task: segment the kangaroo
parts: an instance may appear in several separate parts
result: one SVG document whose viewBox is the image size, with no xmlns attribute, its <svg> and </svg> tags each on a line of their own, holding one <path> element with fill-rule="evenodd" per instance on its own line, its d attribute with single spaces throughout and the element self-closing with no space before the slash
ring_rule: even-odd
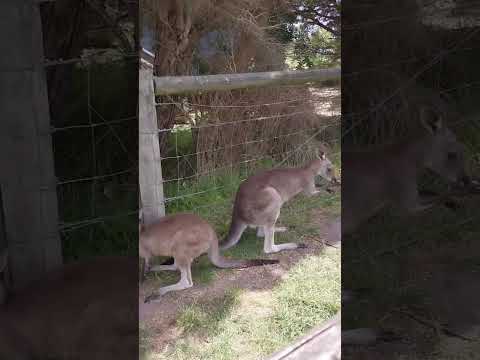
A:
<svg viewBox="0 0 480 360">
<path fill-rule="evenodd" d="M 35 359 L 131 359 L 138 355 L 138 298 L 136 294 L 138 283 L 135 272 L 138 268 L 138 259 L 123 257 L 104 257 L 89 261 L 66 265 L 48 274 L 29 286 L 9 295 L 8 301 L 0 307 L 0 359 L 30 360 Z"/>
<path fill-rule="evenodd" d="M 225 250 L 237 244 L 247 227 L 258 227 L 257 237 L 264 237 L 264 253 L 271 253 L 304 247 L 303 244 L 290 243 L 274 245 L 274 232 L 284 232 L 288 229 L 281 227 L 275 227 L 278 218 L 283 204 L 302 192 L 310 196 L 320 193 L 315 184 L 315 176 L 320 176 L 331 182 L 336 182 L 333 165 L 323 152 L 319 152 L 317 158 L 304 167 L 298 168 L 274 169 L 261 172 L 249 178 L 241 184 L 237 193 L 234 205 L 230 229 L 226 239 L 221 245 L 221 249 Z"/>
<path fill-rule="evenodd" d="M 362 223 L 372 217 L 386 206 L 392 206 L 404 214 L 413 214 L 428 209 L 433 206 L 434 202 L 427 203 L 419 196 L 418 182 L 420 174 L 428 169 L 432 171 L 445 180 L 452 183 L 463 181 L 468 183 L 468 177 L 465 170 L 464 153 L 464 147 L 444 124 L 442 118 L 437 116 L 429 109 L 425 107 L 420 110 L 420 121 L 426 131 L 412 140 L 385 146 L 380 149 L 355 152 L 342 152 L 342 164 L 347 170 L 344 175 L 346 182 L 342 194 L 346 200 L 345 205 L 342 210 L 342 234 L 351 233 Z"/>
<path fill-rule="evenodd" d="M 145 272 L 152 271 L 173 271 L 180 270 L 181 278 L 178 283 L 158 289 L 158 295 L 152 294 L 144 300 L 148 302 L 171 291 L 183 290 L 193 286 L 191 271 L 191 265 L 194 259 L 207 252 L 210 260 L 214 265 L 220 268 L 241 268 L 278 263 L 278 260 L 259 259 L 251 260 L 237 260 L 227 259 L 221 256 L 219 251 L 218 238 L 215 231 L 210 224 L 197 215 L 184 213 L 167 216 L 162 218 L 148 226 L 140 225 L 139 242 L 139 256 L 145 260 Z M 168 265 L 150 266 L 150 259 L 155 256 L 166 256 L 173 257 L 175 263 Z"/>
<path fill-rule="evenodd" d="M 347 170 L 343 175 L 346 180 L 343 190 L 344 205 L 342 209 L 342 217 L 335 220 L 331 226 L 327 236 L 331 241 L 340 242 L 341 236 L 353 233 L 365 222 L 387 206 L 392 206 L 399 210 L 401 215 L 414 214 L 426 210 L 433 206 L 435 202 L 426 203 L 419 195 L 418 179 L 422 172 L 429 169 L 445 180 L 452 183 L 459 182 L 469 183 L 469 178 L 466 174 L 464 158 L 464 148 L 453 133 L 445 126 L 442 118 L 438 116 L 429 108 L 423 107 L 420 111 L 420 120 L 425 132 L 414 139 L 396 144 L 384 146 L 380 149 L 355 152 L 342 151 L 342 163 Z M 342 343 L 347 344 L 373 344 L 384 337 L 378 330 L 365 328 L 342 331 Z M 341 223 L 341 232 L 337 231 Z"/>
</svg>

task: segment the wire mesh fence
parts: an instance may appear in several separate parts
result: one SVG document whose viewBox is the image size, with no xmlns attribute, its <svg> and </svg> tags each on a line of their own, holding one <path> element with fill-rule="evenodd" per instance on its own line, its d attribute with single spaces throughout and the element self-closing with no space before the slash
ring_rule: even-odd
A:
<svg viewBox="0 0 480 360">
<path fill-rule="evenodd" d="M 65 260 L 94 255 L 135 253 L 136 245 L 134 220 L 138 210 L 137 204 L 138 158 L 135 151 L 138 147 L 138 138 L 132 135 L 138 132 L 137 98 L 131 94 L 137 94 L 138 54 L 114 44 L 105 49 L 89 48 L 87 38 L 91 29 L 87 28 L 84 33 L 78 35 L 85 47 L 75 56 L 68 58 L 48 58 L 43 61 L 48 85 L 52 140 L 59 214 L 58 228 L 61 235 L 63 253 Z M 49 35 L 56 36 L 55 32 L 45 31 L 44 42 L 45 49 L 54 41 Z M 43 16 L 43 27 L 56 26 L 54 18 Z M 109 28 L 101 31 L 114 31 Z M 122 34 L 126 43 L 128 38 Z"/>
<path fill-rule="evenodd" d="M 322 150 L 340 168 L 340 86 L 318 87 L 310 85 L 285 85 L 273 88 L 251 89 L 186 96 L 161 96 L 155 99 L 159 124 L 158 128 L 163 178 L 164 202 L 166 213 L 193 212 L 218 222 L 219 227 L 226 225 L 238 186 L 248 177 L 262 170 L 278 167 L 300 167 L 312 160 L 318 150 Z M 291 217 L 294 212 L 304 215 L 319 207 L 319 202 L 338 200 L 339 195 L 325 193 L 320 201 L 304 199 L 293 203 L 284 210 L 285 217 Z"/>
</svg>

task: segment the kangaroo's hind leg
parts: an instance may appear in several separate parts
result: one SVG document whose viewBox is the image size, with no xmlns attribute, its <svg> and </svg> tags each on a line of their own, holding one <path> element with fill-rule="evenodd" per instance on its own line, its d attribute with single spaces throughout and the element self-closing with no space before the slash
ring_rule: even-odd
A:
<svg viewBox="0 0 480 360">
<path fill-rule="evenodd" d="M 145 302 L 153 302 L 158 301 L 158 298 L 164 295 L 169 292 L 183 290 L 192 287 L 193 283 L 191 273 L 191 263 L 179 264 L 178 265 L 181 275 L 180 281 L 175 284 L 159 288 L 156 294 L 152 294 L 148 296 L 145 300 Z"/>
<path fill-rule="evenodd" d="M 262 193 L 259 197 L 265 205 L 261 212 L 258 215 L 257 224 L 263 224 L 264 242 L 264 253 L 273 253 L 285 250 L 290 250 L 305 246 L 295 243 L 275 244 L 274 241 L 275 233 L 276 229 L 284 230 L 283 229 L 274 227 L 280 215 L 281 208 L 283 203 L 281 195 L 274 188 L 268 187 Z"/>
<path fill-rule="evenodd" d="M 294 243 L 275 244 L 274 242 L 275 230 L 274 226 L 265 226 L 264 229 L 265 233 L 264 250 L 265 253 L 275 253 L 284 250 L 291 250 L 299 248 L 304 248 L 305 246 L 304 244 Z"/>
</svg>

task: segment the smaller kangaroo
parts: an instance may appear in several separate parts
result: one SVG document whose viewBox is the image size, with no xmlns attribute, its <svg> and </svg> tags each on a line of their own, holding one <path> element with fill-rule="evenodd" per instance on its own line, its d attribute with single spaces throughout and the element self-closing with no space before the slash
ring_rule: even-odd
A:
<svg viewBox="0 0 480 360">
<path fill-rule="evenodd" d="M 207 253 L 210 260 L 214 265 L 220 268 L 243 268 L 278 263 L 278 260 L 259 259 L 251 260 L 239 260 L 227 259 L 221 256 L 219 251 L 218 238 L 215 231 L 208 222 L 196 215 L 184 213 L 166 216 L 148 226 L 140 225 L 139 230 L 139 256 L 145 260 L 145 272 L 152 271 L 173 271 L 180 270 L 181 278 L 179 282 L 173 285 L 163 287 L 158 290 L 158 295 L 152 294 L 144 300 L 148 302 L 171 291 L 183 290 L 193 286 L 191 267 L 192 262 L 202 254 Z M 174 258 L 174 263 L 170 265 L 161 265 L 150 267 L 150 259 L 155 256 L 168 256 Z"/>
<path fill-rule="evenodd" d="M 234 205 L 230 229 L 226 239 L 221 246 L 222 251 L 237 244 L 241 236 L 248 226 L 258 228 L 257 236 L 264 237 L 264 253 L 274 253 L 284 250 L 295 249 L 304 245 L 293 243 L 274 245 L 274 233 L 288 230 L 282 227 L 275 227 L 278 218 L 283 204 L 302 192 L 310 196 L 320 193 L 315 184 L 315 177 L 320 176 L 331 182 L 336 182 L 333 165 L 323 152 L 318 152 L 317 158 L 304 167 L 298 168 L 274 169 L 261 172 L 249 178 L 241 184 L 237 193 Z"/>
</svg>

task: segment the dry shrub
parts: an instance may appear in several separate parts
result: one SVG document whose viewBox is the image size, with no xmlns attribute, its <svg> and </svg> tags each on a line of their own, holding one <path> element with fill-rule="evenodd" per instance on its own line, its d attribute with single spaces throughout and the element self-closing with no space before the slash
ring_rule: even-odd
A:
<svg viewBox="0 0 480 360">
<path fill-rule="evenodd" d="M 201 104 L 186 113 L 180 105 L 157 106 L 157 115 L 160 129 L 169 129 L 179 123 L 190 123 L 192 115 L 196 126 L 201 126 L 193 131 L 194 147 L 197 154 L 196 169 L 198 173 L 207 172 L 213 168 L 224 167 L 253 159 L 260 159 L 290 152 L 310 138 L 314 128 L 319 128 L 322 122 L 316 114 L 308 87 L 279 87 L 273 88 L 241 90 L 203 94 L 186 97 L 176 96 L 158 98 L 158 102 L 171 102 L 180 104 L 185 100 L 193 104 Z M 269 24 L 273 14 L 286 10 L 285 0 L 203 0 L 199 1 L 179 0 L 162 1 L 146 0 L 149 15 L 153 15 L 156 25 L 155 72 L 157 76 L 195 74 L 198 70 L 195 66 L 199 40 L 215 31 L 223 31 L 233 35 L 231 44 L 222 52 L 218 52 L 208 59 L 207 73 L 238 73 L 252 71 L 266 71 L 278 69 L 278 64 L 283 63 L 285 55 L 283 46 L 270 36 L 269 30 L 276 25 Z M 260 104 L 282 102 L 299 98 L 301 101 L 268 106 L 256 106 Z M 168 137 L 160 136 L 161 153 L 167 148 Z M 305 157 L 305 152 L 296 152 L 291 157 L 299 161 Z M 264 120 L 252 120 L 260 117 L 269 117 Z"/>
<path fill-rule="evenodd" d="M 195 97 L 195 102 L 202 104 L 209 104 L 208 110 L 199 119 L 198 125 L 224 125 L 215 127 L 207 126 L 199 129 L 196 149 L 198 153 L 197 166 L 199 171 L 241 162 L 278 156 L 290 152 L 301 144 L 313 133 L 315 128 L 319 126 L 319 121 L 311 102 L 311 95 L 307 88 L 283 88 L 234 91 L 222 94 L 217 93 Z M 300 102 L 285 102 L 293 99 L 300 99 Z M 231 107 L 224 107 L 224 104 L 236 104 Z M 271 104 L 280 103 L 275 105 L 259 106 L 261 104 Z M 225 151 L 211 151 L 215 149 L 225 149 Z"/>
<path fill-rule="evenodd" d="M 158 76 L 167 75 L 187 75 L 192 73 L 193 59 L 200 38 L 213 31 L 223 31 L 235 34 L 235 42 L 230 52 L 218 53 L 209 65 L 211 73 L 234 72 L 247 71 L 253 57 L 257 64 L 268 63 L 283 59 L 281 54 L 282 48 L 267 32 L 270 27 L 269 20 L 272 13 L 279 11 L 283 2 L 278 0 L 194 0 L 168 0 L 160 2 L 156 0 L 143 0 L 143 19 L 149 18 L 155 27 L 155 71 Z"/>
<path fill-rule="evenodd" d="M 429 64 L 441 48 L 441 43 L 431 30 L 422 24 L 419 9 L 416 0 L 399 0 L 394 8 L 382 0 L 363 1 L 363 6 L 344 6 L 343 21 L 344 25 L 343 40 L 345 45 L 349 50 L 349 56 L 342 59 L 342 67 L 346 74 L 343 76 L 342 93 L 343 127 L 345 135 L 344 143 L 361 143 L 376 144 L 394 141 L 398 138 L 418 129 L 418 121 L 419 109 L 421 105 L 431 106 L 448 120 L 452 119 L 454 113 L 447 100 L 434 91 L 419 87 L 417 81 L 411 81 L 420 69 L 425 68 L 421 78 L 424 83 L 438 83 L 437 72 Z"/>
</svg>

